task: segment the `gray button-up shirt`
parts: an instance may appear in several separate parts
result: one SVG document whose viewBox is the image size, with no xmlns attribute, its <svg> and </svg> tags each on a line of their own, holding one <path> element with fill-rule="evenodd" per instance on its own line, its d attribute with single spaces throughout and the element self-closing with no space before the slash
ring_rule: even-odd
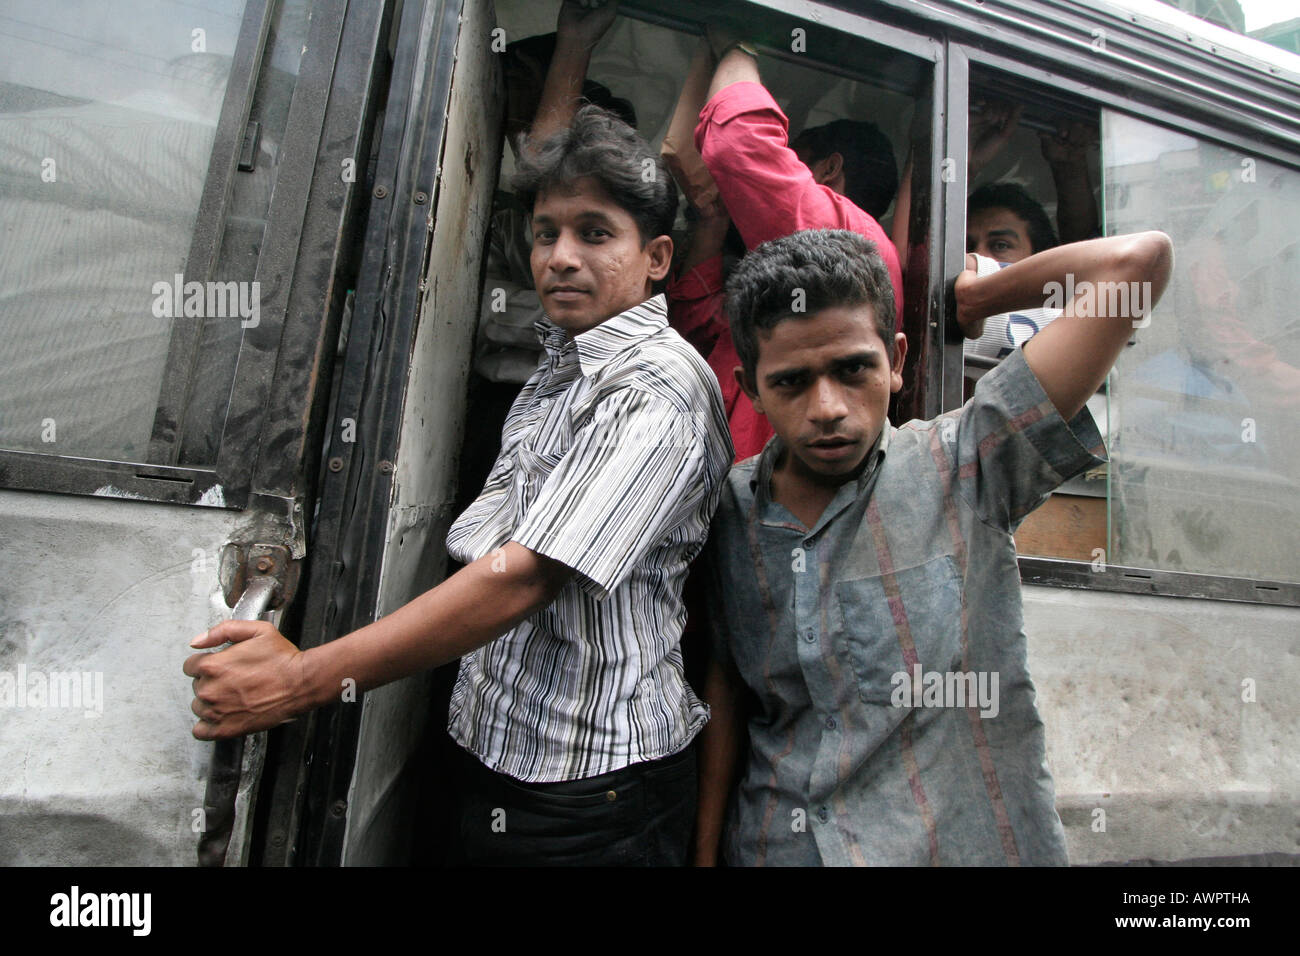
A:
<svg viewBox="0 0 1300 956">
<path fill-rule="evenodd" d="M 702 548 L 733 452 L 717 380 L 708 365 L 668 324 L 662 294 L 571 338 L 550 322 L 539 323 L 547 359 L 525 385 L 506 416 L 500 454 L 480 495 L 449 529 L 448 552 L 464 563 L 489 555 L 512 540 L 577 571 L 552 603 L 498 639 L 463 657 L 451 702 L 449 730 L 456 741 L 496 771 L 530 782 L 554 782 L 597 775 L 681 751 L 704 724 L 708 713 L 684 679 L 680 643 L 685 616 L 681 593 L 687 567 Z"/>
<path fill-rule="evenodd" d="M 1013 529 L 1054 487 L 1103 458 L 1102 440 L 1086 408 L 1068 424 L 1060 418 L 1018 350 L 981 380 L 971 402 L 932 421 L 886 425 L 860 478 L 844 485 L 811 530 L 769 497 L 769 479 L 782 445 L 775 437 L 759 455 L 733 467 L 723 490 L 709 548 L 714 638 L 756 698 L 748 724 L 750 746 L 724 840 L 724 857 L 733 865 L 1065 864 L 1067 857 L 1027 661 Z"/>
</svg>

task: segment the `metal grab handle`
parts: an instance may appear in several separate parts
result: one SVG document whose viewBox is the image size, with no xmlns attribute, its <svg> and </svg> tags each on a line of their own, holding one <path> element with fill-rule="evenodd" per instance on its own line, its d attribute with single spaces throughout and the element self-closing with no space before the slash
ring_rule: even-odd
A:
<svg viewBox="0 0 1300 956">
<path fill-rule="evenodd" d="M 225 863 L 234 822 L 245 747 L 245 737 L 215 741 L 211 758 L 204 800 L 204 814 L 205 828 L 198 843 L 198 862 L 200 867 L 223 867 Z M 278 583 L 272 576 L 253 576 L 235 605 L 232 620 L 259 620 L 270 609 L 277 592 Z"/>
</svg>

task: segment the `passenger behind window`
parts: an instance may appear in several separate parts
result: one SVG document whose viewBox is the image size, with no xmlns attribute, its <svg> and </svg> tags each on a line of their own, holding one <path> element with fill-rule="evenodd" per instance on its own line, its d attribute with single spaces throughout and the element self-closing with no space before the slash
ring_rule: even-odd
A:
<svg viewBox="0 0 1300 956">
<path fill-rule="evenodd" d="M 967 214 L 967 252 L 976 254 L 979 276 L 988 275 L 1005 266 L 1060 244 L 1044 209 L 1024 188 L 1013 183 L 998 183 L 980 187 L 969 199 Z M 1061 314 L 1061 308 L 1037 308 L 1014 313 L 990 316 L 985 323 L 983 333 L 978 339 L 967 339 L 964 343 L 964 354 L 1000 359 L 1025 342 Z"/>
<path fill-rule="evenodd" d="M 1099 138 L 1096 125 L 1056 116 L 1052 133 L 1040 130 L 1039 135 L 1041 153 L 1051 172 L 1057 205 L 1057 224 L 1061 242 L 1067 244 L 1101 236 L 1100 222 L 1089 165 L 1089 155 L 1097 150 Z M 1019 128 L 1023 107 L 995 100 L 979 100 L 973 104 L 970 120 L 970 152 L 968 158 L 968 182 L 974 182 L 979 173 L 1004 151 Z"/>
<path fill-rule="evenodd" d="M 979 276 L 989 275 L 997 269 L 1063 243 L 1070 243 L 1101 236 L 1100 222 L 1089 170 L 1089 153 L 1097 148 L 1098 138 L 1095 126 L 1057 117 L 1055 133 L 1039 132 L 1040 146 L 1055 184 L 1060 240 L 1042 204 L 1018 183 L 1007 181 L 986 184 L 973 191 L 967 205 L 967 252 L 977 254 Z M 971 106 L 968 181 L 974 181 L 993 159 L 1003 153 L 1020 126 L 1023 105 L 994 100 L 978 100 Z M 1036 309 L 988 318 L 980 338 L 964 342 L 964 355 L 1000 360 L 1060 315 L 1060 309 Z M 894 220 L 892 237 L 905 269 L 914 150 L 908 150 Z M 922 116 L 918 116 L 912 131 L 913 141 L 920 135 Z M 967 373 L 971 379 L 979 377 L 978 370 Z M 965 397 L 971 396 L 969 380 Z"/>
</svg>

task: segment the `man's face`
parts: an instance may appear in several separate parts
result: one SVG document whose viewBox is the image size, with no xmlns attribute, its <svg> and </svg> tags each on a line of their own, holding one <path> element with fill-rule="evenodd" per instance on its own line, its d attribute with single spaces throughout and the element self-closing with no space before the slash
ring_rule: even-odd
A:
<svg viewBox="0 0 1300 956">
<path fill-rule="evenodd" d="M 895 357 L 891 364 L 885 344 L 876 330 L 874 310 L 868 305 L 827 308 L 809 316 L 783 320 L 767 333 L 758 332 L 759 351 L 754 388 L 742 379 L 741 384 L 790 450 L 789 467 L 822 484 L 841 484 L 857 474 L 885 424 L 890 395 L 900 390 L 907 341 L 901 333 L 895 336 Z"/>
<path fill-rule="evenodd" d="M 1000 207 L 985 208 L 969 215 L 967 225 L 967 252 L 975 253 L 1005 263 L 1015 263 L 1034 254 L 1029 237 L 1029 225 L 1025 220 L 1008 209 Z"/>
<path fill-rule="evenodd" d="M 643 247 L 637 225 L 631 214 L 615 203 L 596 180 L 582 177 L 567 191 L 554 189 L 537 197 L 533 212 L 533 240 L 531 266 L 537 292 L 548 319 L 573 336 L 590 329 L 609 318 L 647 300 L 653 282 L 665 276 L 671 263 L 672 241 L 668 236 L 656 237 Z"/>
</svg>

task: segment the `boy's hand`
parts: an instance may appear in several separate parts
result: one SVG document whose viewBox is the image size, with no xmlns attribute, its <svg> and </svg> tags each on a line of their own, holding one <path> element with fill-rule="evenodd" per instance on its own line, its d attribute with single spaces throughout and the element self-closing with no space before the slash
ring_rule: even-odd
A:
<svg viewBox="0 0 1300 956">
<path fill-rule="evenodd" d="M 606 2 L 602 0 L 565 0 L 561 7 L 557 21 L 557 43 L 566 43 L 589 52 L 597 44 L 614 22 L 617 12 L 617 0 Z"/>
<path fill-rule="evenodd" d="M 308 684 L 304 669 L 304 654 L 266 621 L 227 620 L 190 642 L 194 648 L 213 648 L 227 642 L 234 642 L 232 646 L 218 652 L 194 654 L 185 660 L 183 672 L 194 679 L 193 713 L 200 718 L 192 730 L 193 736 L 203 741 L 242 736 L 287 722 L 311 706 L 307 691 Z"/>
<path fill-rule="evenodd" d="M 706 29 L 706 40 L 713 58 L 716 63 L 726 49 L 734 43 L 742 39 L 740 35 L 730 28 L 714 24 L 707 24 Z"/>
<path fill-rule="evenodd" d="M 1016 131 L 1023 106 L 1000 101 L 984 101 L 979 112 L 971 119 L 969 131 L 970 149 L 968 159 L 969 176 L 973 176 L 1002 151 Z"/>
<path fill-rule="evenodd" d="M 958 275 L 954 283 L 954 295 L 956 307 L 956 320 L 965 337 L 975 339 L 981 335 L 987 315 L 978 313 L 972 301 L 971 287 L 978 279 L 976 257 L 972 254 L 966 254 L 965 267 Z"/>
<path fill-rule="evenodd" d="M 1099 142 L 1098 128 L 1077 121 L 1071 122 L 1058 121 L 1056 135 L 1040 133 L 1041 148 L 1044 158 L 1051 166 L 1086 167 L 1088 151 Z"/>
</svg>

